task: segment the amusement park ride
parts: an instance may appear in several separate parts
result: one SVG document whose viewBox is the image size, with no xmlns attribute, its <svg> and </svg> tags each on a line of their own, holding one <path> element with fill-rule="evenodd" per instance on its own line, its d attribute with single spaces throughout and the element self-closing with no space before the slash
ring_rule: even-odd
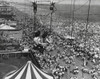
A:
<svg viewBox="0 0 100 79">
<path fill-rule="evenodd" d="M 58 0 L 54 1 L 56 0 L 50 0 L 52 1 L 48 0 L 43 1 L 45 0 L 28 0 L 26 1 L 30 3 L 27 4 L 25 3 L 11 2 L 12 1 L 8 2 L 2 1 L 2 3 L 0 5 L 0 18 L 5 20 L 4 21 L 4 22 L 8 22 L 9 20 L 13 22 L 15 22 L 17 21 L 14 21 L 15 13 L 14 15 L 13 10 L 11 6 L 10 5 L 10 4 L 19 5 L 25 6 L 28 7 L 32 7 L 33 9 L 34 18 L 33 16 L 34 22 L 34 31 L 36 29 L 35 25 L 36 27 L 36 21 L 35 23 L 36 19 L 38 10 L 38 6 L 42 6 L 47 5 L 49 6 L 50 14 L 51 18 L 50 16 L 50 33 L 52 29 L 52 23 L 53 19 L 52 16 L 55 12 L 57 9 L 56 10 L 56 5 L 54 4 L 62 2 L 64 0 Z M 73 15 L 72 20 L 72 26 L 71 37 L 73 37 L 74 25 L 73 26 L 74 14 L 75 4 L 75 0 L 74 0 L 73 5 L 73 13 L 72 17 Z M 87 17 L 87 21 L 86 30 L 87 30 L 88 23 L 89 21 L 89 17 L 90 3 L 89 4 L 88 13 Z M 85 35 L 86 37 L 88 36 L 86 35 Z M 16 24 L 17 26 L 17 23 Z M 86 40 L 85 41 L 86 43 Z"/>
<path fill-rule="evenodd" d="M 25 6 L 27 5 L 26 4 L 23 4 L 15 2 L 11 2 L 1 1 L 0 4 L 0 24 L 5 24 L 15 27 L 17 26 L 17 21 L 13 18 L 16 16 L 13 11 L 13 9 L 10 4 L 21 5 L 25 5 Z M 3 36 L 5 35 L 3 35 L 5 31 L 6 31 L 10 32 L 11 30 L 7 29 L 8 30 L 0 30 L 0 34 L 2 35 L 0 35 L 2 38 L 0 40 L 0 53 L 3 54 L 8 51 L 10 52 L 8 53 L 14 52 L 23 51 L 23 46 L 21 46 L 19 42 L 17 41 L 19 40 L 15 40 L 12 38 L 8 39 Z M 49 5 L 50 7 L 51 14 L 50 29 L 52 28 L 52 14 L 54 13 L 55 9 L 55 2 L 51 1 L 53 2 L 51 2 L 48 0 L 48 1 L 43 2 L 45 1 L 29 1 L 31 4 L 26 6 L 28 6 L 29 7 L 33 7 L 34 19 L 34 29 L 35 31 L 36 21 L 35 23 L 36 19 L 36 15 L 38 10 L 38 5 L 43 5 L 41 6 L 45 5 L 45 2 L 47 3 L 51 3 L 46 5 Z M 15 32 L 15 29 L 11 31 L 13 32 L 14 30 Z M 16 31 L 18 31 L 17 29 Z"/>
<path fill-rule="evenodd" d="M 15 22 L 14 21 L 17 23 L 14 19 L 15 15 L 13 12 L 13 8 L 12 10 L 11 6 L 8 5 L 12 4 L 19 5 L 23 5 L 29 7 L 33 7 L 33 11 L 34 17 L 33 16 L 34 22 L 34 32 L 36 29 L 35 25 L 36 27 L 36 21 L 38 9 L 38 5 L 42 6 L 47 5 L 49 6 L 50 14 L 50 34 L 52 31 L 52 24 L 53 18 L 52 17 L 54 16 L 52 16 L 55 12 L 57 10 L 55 4 L 60 2 L 61 1 L 63 0 L 59 0 L 55 1 L 57 2 L 48 0 L 42 1 L 44 0 L 38 1 L 37 0 L 35 1 L 32 0 L 28 2 L 31 4 L 28 5 L 27 3 L 27 5 L 22 3 L 14 2 L 4 3 L 0 4 L 0 18 L 5 19 L 3 20 L 5 21 L 0 24 L 8 22 L 10 19 L 11 22 Z M 2 50 L 6 51 L 3 53 L 1 53 L 0 54 L 5 54 L 6 57 L 8 55 L 6 54 L 13 53 L 22 53 L 23 49 L 24 49 L 23 46 L 21 46 L 19 42 L 15 41 L 13 41 L 13 39 L 8 40 L 6 39 L 0 39 L 0 48 L 1 52 L 2 52 Z M 73 8 L 72 21 L 71 20 L 72 24 L 71 33 L 70 37 L 67 38 L 66 36 L 65 39 L 67 39 L 68 42 L 72 42 L 75 38 L 73 36 L 74 26 L 73 21 L 74 23 L 74 14 L 75 4 L 75 0 L 74 0 L 73 4 Z M 87 28 L 88 30 L 87 26 L 88 28 L 89 18 L 90 6 L 91 0 L 89 0 L 89 6 L 88 10 L 87 21 L 85 30 L 86 30 L 85 36 L 87 39 Z M 86 48 L 86 44 L 87 40 L 85 40 L 85 46 Z M 9 52 L 10 53 L 7 52 L 8 50 Z M 5 53 L 6 52 L 8 53 Z"/>
<path fill-rule="evenodd" d="M 33 11 L 34 17 L 33 16 L 34 20 L 34 32 L 36 29 L 35 25 L 36 27 L 36 20 L 38 9 L 38 4 L 40 6 L 44 6 L 45 5 L 50 6 L 49 9 L 51 11 L 50 15 L 51 13 L 50 22 L 50 33 L 52 29 L 52 16 L 53 14 L 56 10 L 55 4 L 58 0 L 57 1 L 50 0 L 52 1 L 48 0 L 44 0 L 46 1 L 41 0 L 37 1 L 39 0 L 34 1 L 36 0 L 26 0 L 30 3 L 28 4 L 24 3 L 26 4 L 15 2 L 13 2 L 9 1 L 11 2 L 1 1 L 0 4 L 0 14 L 1 24 L 5 23 L 3 24 L 9 24 L 10 26 L 14 26 L 14 23 L 16 28 L 17 23 L 15 19 L 13 18 L 16 16 L 13 11 L 13 7 L 12 9 L 11 4 L 18 5 L 26 6 L 29 7 L 33 7 Z M 10 48 L 10 47 L 13 48 L 13 46 L 16 51 L 21 50 L 18 48 L 22 47 L 19 45 L 19 43 L 14 42 L 17 44 L 15 44 L 9 40 L 13 40 L 13 39 L 8 40 L 6 39 L 1 39 L 1 43 L 2 43 L 4 44 L 0 44 L 0 46 L 1 48 L 5 47 L 5 49 L 1 49 L 0 50 L 9 50 L 10 49 L 12 51 Z M 60 1 L 58 2 L 62 1 L 63 0 L 59 0 Z M 9 44 L 8 42 L 9 41 Z M 6 48 L 7 47 L 9 48 Z"/>
</svg>

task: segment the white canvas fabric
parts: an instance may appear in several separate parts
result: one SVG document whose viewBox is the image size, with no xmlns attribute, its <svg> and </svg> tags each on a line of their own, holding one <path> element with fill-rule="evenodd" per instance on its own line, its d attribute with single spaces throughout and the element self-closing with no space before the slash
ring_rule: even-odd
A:
<svg viewBox="0 0 100 79">
<path fill-rule="evenodd" d="M 16 72 L 10 73 L 9 73 L 2 79 L 54 79 L 54 77 L 44 72 L 39 69 L 30 61 L 28 61 L 25 66 L 21 67 L 20 69 L 15 71 Z"/>
</svg>

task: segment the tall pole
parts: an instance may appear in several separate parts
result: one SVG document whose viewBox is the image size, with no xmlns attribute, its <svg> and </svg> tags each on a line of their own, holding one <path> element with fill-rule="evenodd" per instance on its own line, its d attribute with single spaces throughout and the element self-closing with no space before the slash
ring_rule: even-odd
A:
<svg viewBox="0 0 100 79">
<path fill-rule="evenodd" d="M 34 32 L 36 29 L 36 19 L 37 7 L 37 3 L 36 2 L 32 2 L 33 9 L 34 15 Z"/>
<path fill-rule="evenodd" d="M 69 17 L 69 25 L 71 22 L 72 14 L 71 16 L 72 10 L 72 0 L 71 1 L 70 10 L 69 14 L 70 12 Z"/>
<path fill-rule="evenodd" d="M 52 30 L 52 23 L 53 19 L 52 18 L 53 12 L 51 12 L 50 23 L 50 34 Z"/>
<path fill-rule="evenodd" d="M 91 5 L 90 7 L 91 3 L 91 0 L 89 0 L 88 12 L 87 17 L 87 21 L 85 31 L 85 41 L 84 48 L 86 48 L 87 43 L 87 39 L 88 27 L 90 14 L 90 9 Z"/>
<path fill-rule="evenodd" d="M 67 74 L 67 78 L 70 79 L 70 66 L 69 64 Z"/>
<path fill-rule="evenodd" d="M 77 0 L 74 0 L 73 3 L 73 8 L 72 19 L 72 25 L 71 32 L 71 36 L 73 36 L 74 28 L 74 20 L 75 16 L 74 18 L 75 12 L 74 13 L 75 7 L 75 1 Z"/>
<path fill-rule="evenodd" d="M 34 32 L 36 29 L 36 13 L 34 11 Z"/>
<path fill-rule="evenodd" d="M 86 49 L 87 42 L 87 38 L 88 28 L 89 21 L 90 13 L 90 9 L 91 5 L 90 7 L 91 3 L 91 0 L 89 0 L 88 12 L 87 17 L 87 21 L 85 31 L 85 40 L 84 49 Z M 84 73 L 82 71 L 82 78 L 84 78 Z M 83 61 L 83 63 L 84 63 L 84 62 Z"/>
<path fill-rule="evenodd" d="M 52 16 L 55 10 L 55 3 L 53 1 L 50 6 L 51 15 L 50 20 L 50 34 L 52 30 L 52 20 L 53 22 Z"/>
</svg>

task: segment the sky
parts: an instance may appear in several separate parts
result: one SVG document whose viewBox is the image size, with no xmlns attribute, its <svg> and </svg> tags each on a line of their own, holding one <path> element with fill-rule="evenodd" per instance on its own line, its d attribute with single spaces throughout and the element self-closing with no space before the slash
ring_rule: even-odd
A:
<svg viewBox="0 0 100 79">
<path fill-rule="evenodd" d="M 76 4 L 81 4 L 79 5 L 86 3 L 86 1 L 88 5 L 89 0 L 75 0 L 75 3 Z M 100 5 L 100 0 L 91 0 L 91 4 L 94 5 Z M 60 3 L 64 4 L 71 4 L 71 1 L 71 0 L 65 0 Z M 72 0 L 72 3 L 74 1 L 74 0 Z"/>
<path fill-rule="evenodd" d="M 37 1 L 44 1 L 42 2 L 49 1 L 54 1 L 58 3 L 59 4 L 71 4 L 71 0 L 36 0 Z M 7 1 L 16 2 L 25 3 L 26 1 L 26 3 L 31 1 L 35 1 L 33 0 L 5 0 Z M 76 4 L 80 4 L 81 5 L 87 2 L 88 5 L 89 0 L 75 0 L 75 3 Z M 100 0 L 91 0 L 91 5 L 100 5 Z M 73 2 L 74 0 L 72 0 Z M 0 0 L 0 1 L 1 1 L 2 0 Z M 59 3 L 59 1 L 60 1 L 60 2 Z"/>
</svg>

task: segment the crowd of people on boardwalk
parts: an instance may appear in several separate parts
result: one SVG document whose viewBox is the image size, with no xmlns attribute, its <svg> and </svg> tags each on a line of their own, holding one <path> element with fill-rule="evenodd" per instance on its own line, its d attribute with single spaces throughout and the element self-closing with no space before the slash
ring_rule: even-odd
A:
<svg viewBox="0 0 100 79">
<path fill-rule="evenodd" d="M 54 75 L 59 78 L 59 77 L 63 77 L 66 72 L 68 72 L 68 70 L 70 66 L 71 65 L 75 66 L 76 69 L 73 69 L 70 73 L 74 74 L 78 74 L 80 69 L 76 67 L 76 63 L 75 63 L 74 59 L 77 57 L 81 59 L 82 62 L 83 60 L 83 67 L 81 69 L 82 72 L 85 73 L 91 74 L 91 76 L 95 78 L 98 73 L 99 75 L 100 58 L 99 49 L 98 45 L 96 46 L 97 43 L 93 42 L 92 44 L 91 42 L 91 47 L 89 49 L 89 45 L 87 47 L 88 48 L 83 48 L 85 47 L 81 45 L 83 44 L 84 46 L 83 42 L 84 44 L 84 37 L 85 33 L 84 35 L 85 29 L 84 31 L 86 24 L 87 23 L 79 21 L 75 21 L 74 26 L 75 24 L 75 31 L 73 33 L 76 35 L 74 43 L 72 39 L 67 40 L 66 38 L 66 40 L 61 37 L 58 36 L 52 33 L 53 34 L 48 34 L 48 31 L 46 31 L 41 34 L 40 31 L 36 31 L 34 36 L 34 43 L 31 44 L 35 44 L 31 47 L 33 48 L 31 49 L 36 51 L 35 55 L 39 61 L 40 64 L 43 69 L 47 69 L 51 70 Z M 95 25 L 95 24 L 91 22 L 89 25 L 90 29 L 88 30 L 88 34 L 94 39 L 91 39 L 91 41 L 92 41 L 98 38 L 95 38 L 97 37 L 91 36 L 94 28 L 95 28 L 95 26 L 97 31 L 94 32 L 97 32 L 98 30 L 98 24 Z M 89 63 L 86 61 L 92 62 L 95 66 L 91 69 L 87 69 L 86 67 Z M 56 50 L 58 51 L 56 55 L 53 55 L 53 56 L 49 53 L 47 53 L 53 51 Z M 65 66 L 61 66 L 58 61 L 61 60 L 66 64 L 68 65 Z M 63 46 L 63 52 L 59 51 Z M 90 40 L 90 39 L 89 37 L 88 43 L 89 44 Z M 70 52 L 68 54 L 68 50 L 69 48 Z M 66 29 L 65 27 L 64 29 Z M 96 34 L 95 36 L 97 36 Z"/>
<path fill-rule="evenodd" d="M 67 44 L 65 40 L 62 40 L 60 37 L 56 36 L 48 35 L 47 36 L 43 38 L 43 37 L 41 38 L 40 36 L 36 36 L 34 39 L 36 45 L 37 46 L 33 48 L 36 50 L 40 50 L 39 51 L 35 53 L 35 55 L 39 61 L 39 64 L 40 62 L 42 68 L 45 69 L 50 70 L 57 79 L 61 79 L 64 75 L 65 74 L 69 71 L 68 70 L 71 66 L 72 65 L 76 68 L 72 68 L 74 69 L 69 72 L 75 75 L 76 75 L 80 72 L 78 71 L 81 70 L 81 72 L 85 73 L 90 74 L 92 78 L 96 79 L 100 72 L 99 71 L 99 65 L 96 65 L 96 67 L 94 67 L 91 69 L 86 68 L 86 67 L 88 64 L 87 60 L 88 61 L 91 62 L 91 60 L 94 64 L 97 63 L 96 60 L 98 61 L 99 64 L 99 59 L 98 57 L 96 58 L 97 53 L 94 54 L 93 52 L 93 54 L 86 49 L 82 48 L 79 43 L 78 45 L 77 42 L 72 43 L 73 41 L 73 39 L 70 43 L 70 41 L 66 41 L 69 42 Z M 80 67 L 79 69 L 75 62 L 75 58 L 78 57 L 83 61 L 83 65 L 81 66 L 83 66 L 80 70 Z M 49 53 L 47 53 L 55 50 L 57 50 L 57 54 L 53 55 L 52 55 Z M 60 65 L 58 61 L 59 61 L 61 60 L 67 65 L 65 66 Z M 62 53 L 59 49 L 63 46 L 64 51 Z M 68 49 L 70 49 L 70 51 L 68 54 Z M 73 44 L 70 44 L 71 43 Z M 40 52 L 42 53 L 39 53 Z"/>
</svg>

